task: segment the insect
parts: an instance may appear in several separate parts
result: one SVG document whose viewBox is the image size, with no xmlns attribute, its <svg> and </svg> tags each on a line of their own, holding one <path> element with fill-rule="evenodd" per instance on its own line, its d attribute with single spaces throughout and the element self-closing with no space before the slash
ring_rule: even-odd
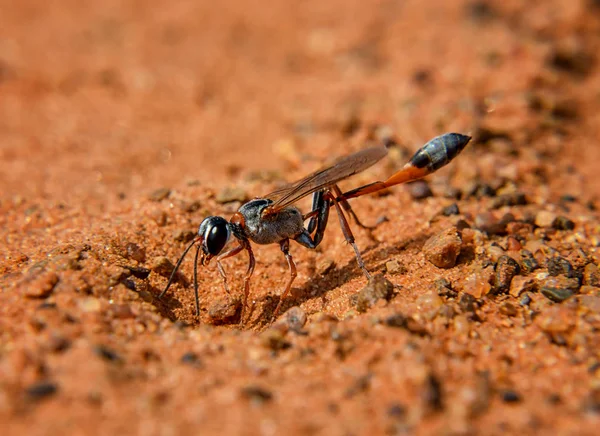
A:
<svg viewBox="0 0 600 436">
<path fill-rule="evenodd" d="M 367 148 L 339 159 L 332 165 L 311 174 L 264 197 L 256 198 L 242 205 L 229 221 L 219 216 L 209 216 L 201 222 L 197 234 L 179 258 L 165 288 L 158 297 L 163 297 L 170 287 L 182 262 L 192 247 L 197 244 L 193 273 L 196 313 L 200 314 L 197 273 L 198 262 L 205 267 L 214 257 L 226 291 L 229 293 L 226 274 L 222 264 L 223 260 L 245 251 L 248 256 L 248 265 L 243 281 L 243 303 L 240 323 L 243 323 L 250 287 L 250 282 L 255 266 L 255 259 L 251 243 L 262 244 L 279 244 L 289 268 L 289 277 L 272 317 L 276 319 L 297 275 L 295 263 L 290 252 L 290 239 L 307 248 L 314 249 L 321 243 L 328 221 L 330 209 L 335 208 L 346 241 L 352 246 L 359 266 L 368 280 L 371 276 L 357 246 L 346 215 L 350 216 L 360 227 L 369 228 L 361 223 L 351 207 L 348 200 L 385 189 L 395 185 L 419 179 L 434 172 L 447 164 L 459 154 L 472 137 L 456 133 L 447 133 L 429 141 L 414 154 L 407 164 L 385 181 L 378 181 L 344 192 L 338 186 L 339 182 L 365 170 L 381 160 L 388 154 L 388 144 Z M 304 214 L 293 204 L 312 193 L 313 197 L 311 212 Z M 232 242 L 234 246 L 225 250 Z"/>
</svg>

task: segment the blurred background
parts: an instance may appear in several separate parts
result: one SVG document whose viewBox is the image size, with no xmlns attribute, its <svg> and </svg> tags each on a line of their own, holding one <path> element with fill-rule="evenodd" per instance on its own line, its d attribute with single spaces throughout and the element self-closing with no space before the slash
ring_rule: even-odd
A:
<svg viewBox="0 0 600 436">
<path fill-rule="evenodd" d="M 313 157 L 318 161 L 350 151 L 355 134 L 376 125 L 388 126 L 404 146 L 412 150 L 435 135 L 449 130 L 481 135 L 479 143 L 496 145 L 513 156 L 536 141 L 541 150 L 550 154 L 572 148 L 562 156 L 592 175 L 597 157 L 599 86 L 596 64 L 600 6 L 592 0 L 531 2 L 524 0 L 495 1 L 387 0 L 275 1 L 243 0 L 199 1 L 195 0 L 19 1 L 1 0 L 0 5 L 0 177 L 4 196 L 15 194 L 56 199 L 110 203 L 139 192 L 192 180 L 216 185 L 244 172 L 282 167 L 282 161 Z"/>
</svg>

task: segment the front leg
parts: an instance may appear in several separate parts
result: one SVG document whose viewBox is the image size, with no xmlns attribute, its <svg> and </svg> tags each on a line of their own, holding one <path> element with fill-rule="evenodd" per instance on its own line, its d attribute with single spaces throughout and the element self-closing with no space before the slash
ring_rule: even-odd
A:
<svg viewBox="0 0 600 436">
<path fill-rule="evenodd" d="M 248 254 L 249 260 L 247 271 L 244 278 L 243 288 L 244 292 L 243 299 L 242 311 L 240 320 L 240 324 L 243 324 L 243 322 L 246 310 L 247 302 L 249 294 L 250 280 L 254 271 L 255 265 L 255 258 L 249 241 L 245 240 L 242 244 L 242 248 L 246 250 Z"/>
<path fill-rule="evenodd" d="M 223 280 L 224 288 L 228 295 L 231 295 L 228 286 L 226 273 L 222 265 L 221 261 L 225 259 L 236 255 L 242 251 L 244 247 L 242 245 L 238 245 L 238 246 L 218 256 L 216 260 L 218 270 Z"/>
<path fill-rule="evenodd" d="M 285 288 L 281 296 L 278 304 L 272 316 L 273 319 L 276 319 L 281 307 L 284 300 L 286 298 L 290 291 L 292 284 L 297 276 L 297 272 L 295 263 L 289 251 L 289 239 L 286 239 L 280 242 L 280 246 L 281 250 L 285 256 L 288 264 L 290 275 Z"/>
</svg>

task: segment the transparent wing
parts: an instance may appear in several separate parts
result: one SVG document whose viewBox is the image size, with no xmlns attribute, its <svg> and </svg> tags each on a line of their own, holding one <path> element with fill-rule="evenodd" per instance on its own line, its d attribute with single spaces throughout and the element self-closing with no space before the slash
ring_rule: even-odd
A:
<svg viewBox="0 0 600 436">
<path fill-rule="evenodd" d="M 311 174 L 296 182 L 268 194 L 265 198 L 271 199 L 274 203 L 269 208 L 269 212 L 273 213 L 286 207 L 304 197 L 322 189 L 333 185 L 340 181 L 365 170 L 384 158 L 388 153 L 388 149 L 380 146 L 365 149 L 339 159 L 330 166 L 319 170 Z"/>
</svg>

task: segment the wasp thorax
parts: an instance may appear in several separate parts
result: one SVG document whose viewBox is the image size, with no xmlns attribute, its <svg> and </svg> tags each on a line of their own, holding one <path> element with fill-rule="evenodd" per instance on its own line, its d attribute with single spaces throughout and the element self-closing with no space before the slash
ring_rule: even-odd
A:
<svg viewBox="0 0 600 436">
<path fill-rule="evenodd" d="M 229 241 L 231 234 L 229 223 L 224 218 L 217 216 L 211 216 L 204 219 L 199 226 L 198 234 L 202 239 L 202 249 L 205 254 L 218 255 Z"/>
</svg>

